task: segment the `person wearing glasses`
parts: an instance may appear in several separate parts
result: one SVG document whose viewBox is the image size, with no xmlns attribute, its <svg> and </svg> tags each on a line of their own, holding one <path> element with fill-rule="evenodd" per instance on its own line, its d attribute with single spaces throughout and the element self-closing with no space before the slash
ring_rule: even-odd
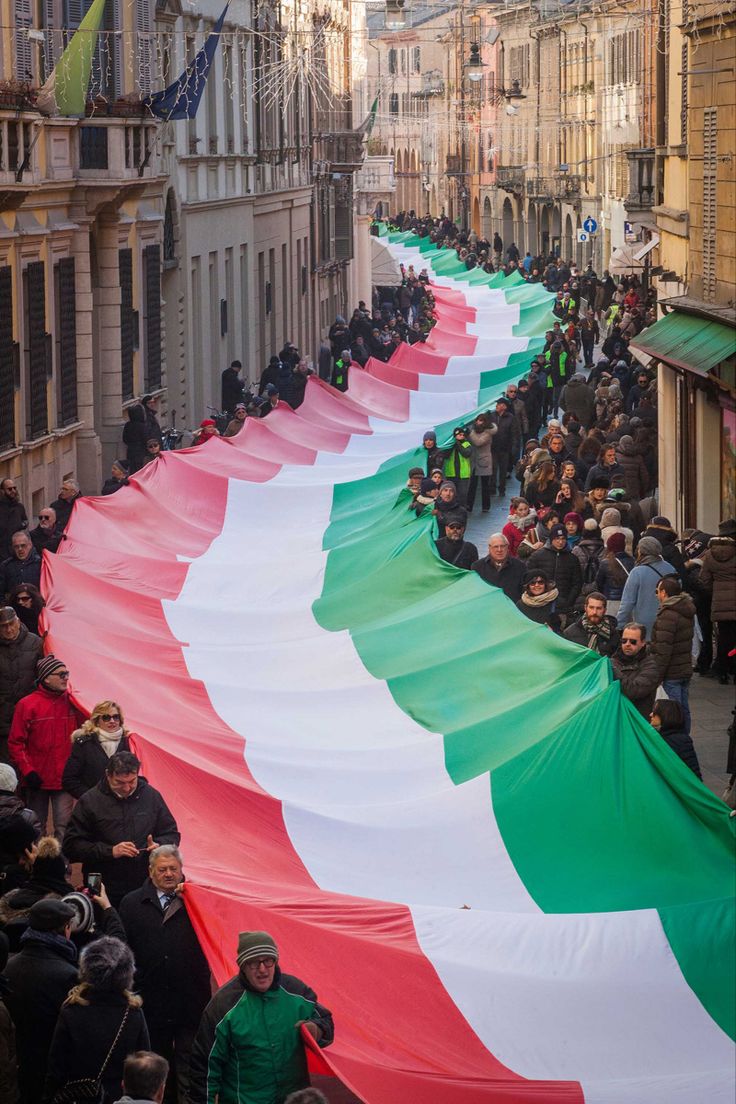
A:
<svg viewBox="0 0 736 1104">
<path fill-rule="evenodd" d="M 239 973 L 219 989 L 205 1009 L 195 1041 L 191 1059 L 189 1104 L 207 1104 L 218 1099 L 223 1102 L 249 1101 L 253 1104 L 281 1104 L 288 1095 L 310 1085 L 303 1039 L 307 1031 L 320 1048 L 328 1046 L 335 1038 L 331 1012 L 318 1002 L 316 993 L 297 977 L 282 972 L 279 963 L 279 951 L 273 937 L 265 931 L 240 932 L 236 957 Z"/>
<path fill-rule="evenodd" d="M 646 636 L 646 626 L 636 622 L 628 622 L 622 629 L 619 647 L 611 658 L 612 669 L 615 678 L 620 682 L 623 695 L 628 698 L 645 719 L 649 720 L 654 705 L 656 690 L 660 680 L 658 663 L 648 650 Z"/>
<path fill-rule="evenodd" d="M 8 741 L 9 755 L 19 772 L 26 805 L 36 814 L 45 835 L 50 812 L 53 819 L 54 834 L 62 844 L 74 802 L 72 796 L 64 790 L 62 782 L 63 771 L 70 752 L 71 733 L 82 724 L 84 718 L 72 702 L 68 691 L 70 673 L 66 664 L 50 653 L 39 661 L 36 670 L 36 689 L 19 701 L 15 708 Z"/>
<path fill-rule="evenodd" d="M 12 555 L 0 564 L 0 598 L 22 583 L 40 586 L 41 562 L 40 556 L 34 547 L 29 532 L 22 530 L 13 534 L 11 541 Z"/>
<path fill-rule="evenodd" d="M 30 536 L 34 547 L 41 557 L 45 549 L 52 553 L 56 552 L 62 539 L 62 533 L 57 524 L 56 512 L 50 507 L 43 507 L 39 513 L 39 525 L 30 531 Z"/>
<path fill-rule="evenodd" d="M 65 790 L 77 799 L 102 780 L 110 758 L 118 751 L 137 753 L 134 741 L 125 725 L 122 710 L 116 702 L 105 700 L 95 705 L 88 720 L 71 734 L 71 751 L 63 773 L 62 783 Z"/>
</svg>

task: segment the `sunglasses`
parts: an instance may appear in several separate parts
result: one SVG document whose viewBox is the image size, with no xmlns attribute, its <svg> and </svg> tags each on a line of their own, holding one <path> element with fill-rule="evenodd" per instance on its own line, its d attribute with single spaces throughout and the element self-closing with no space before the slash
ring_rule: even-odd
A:
<svg viewBox="0 0 736 1104">
<path fill-rule="evenodd" d="M 70 671 L 54 671 L 53 675 L 64 680 L 69 679 L 70 675 Z"/>
<path fill-rule="evenodd" d="M 546 580 L 539 578 L 541 579 L 533 579 L 529 585 L 532 586 L 542 585 L 542 586 L 546 585 Z"/>
<path fill-rule="evenodd" d="M 118 722 L 122 719 L 119 713 L 105 713 L 98 716 L 103 722 L 110 722 L 114 721 Z"/>
<path fill-rule="evenodd" d="M 40 514 L 39 517 L 40 520 L 51 520 L 52 516 L 53 515 L 47 514 Z"/>
<path fill-rule="evenodd" d="M 31 602 L 32 600 L 30 595 L 21 595 L 16 595 L 16 600 L 20 602 Z"/>
</svg>

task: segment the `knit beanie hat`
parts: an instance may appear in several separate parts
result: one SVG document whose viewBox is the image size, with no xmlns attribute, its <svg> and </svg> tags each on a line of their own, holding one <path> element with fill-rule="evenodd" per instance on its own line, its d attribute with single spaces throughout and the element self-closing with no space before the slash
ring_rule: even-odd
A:
<svg viewBox="0 0 736 1104">
<path fill-rule="evenodd" d="M 587 518 L 584 522 L 583 528 L 585 533 L 591 536 L 599 536 L 599 529 L 597 521 L 593 518 Z"/>
<path fill-rule="evenodd" d="M 552 526 L 549 531 L 550 540 L 553 540 L 559 537 L 563 537 L 567 538 L 567 533 L 564 525 L 558 523 Z"/>
<path fill-rule="evenodd" d="M 637 551 L 642 556 L 661 556 L 662 547 L 659 541 L 652 537 L 645 536 L 640 539 Z"/>
<path fill-rule="evenodd" d="M 414 478 L 419 477 L 424 478 L 424 470 L 419 467 L 414 467 L 409 469 L 408 476 L 410 478 Z"/>
<path fill-rule="evenodd" d="M 625 534 L 618 532 L 611 535 L 606 542 L 606 546 L 607 550 L 612 552 L 617 555 L 622 553 L 625 548 Z"/>
<path fill-rule="evenodd" d="M 583 528 L 583 519 L 581 515 L 574 511 L 566 513 L 563 519 L 565 523 L 569 522 L 573 522 L 576 524 L 579 531 Z"/>
<path fill-rule="evenodd" d="M 617 526 L 620 526 L 621 522 L 621 518 L 620 511 L 615 508 L 611 507 L 603 510 L 600 523 L 602 528 Z"/>
<path fill-rule="evenodd" d="M 278 960 L 279 954 L 273 937 L 263 931 L 255 931 L 251 932 L 240 932 L 238 939 L 238 947 L 236 955 L 237 966 L 241 967 L 249 960 L 260 957 L 272 957 Z"/>
<path fill-rule="evenodd" d="M 38 842 L 38 852 L 33 865 L 30 881 L 34 887 L 43 889 L 49 892 L 59 893 L 63 896 L 70 892 L 71 886 L 66 879 L 66 863 L 62 855 L 60 843 L 53 837 L 42 837 Z"/>
<path fill-rule="evenodd" d="M 420 493 L 425 496 L 433 490 L 437 489 L 437 486 L 434 481 L 430 478 L 426 478 L 422 480 L 420 487 Z"/>
<path fill-rule="evenodd" d="M 427 430 L 423 435 L 423 442 L 430 440 L 435 444 L 437 440 L 436 433 L 432 430 Z"/>
<path fill-rule="evenodd" d="M 17 789 L 18 781 L 17 775 L 14 769 L 8 764 L 0 763 L 0 791 L 13 792 Z"/>
<path fill-rule="evenodd" d="M 53 654 L 49 654 L 41 659 L 36 666 L 36 685 L 39 686 L 51 675 L 58 671 L 66 668 L 68 666 L 61 660 L 56 658 Z"/>
</svg>

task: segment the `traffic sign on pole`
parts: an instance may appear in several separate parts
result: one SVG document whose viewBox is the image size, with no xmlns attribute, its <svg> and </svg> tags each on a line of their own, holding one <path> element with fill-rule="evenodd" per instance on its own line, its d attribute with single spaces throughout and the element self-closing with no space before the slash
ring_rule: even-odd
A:
<svg viewBox="0 0 736 1104">
<path fill-rule="evenodd" d="M 589 234 L 593 234 L 597 231 L 598 225 L 597 221 L 593 218 L 588 216 L 583 223 L 583 229 Z"/>
<path fill-rule="evenodd" d="M 589 239 L 589 234 L 584 230 L 577 230 L 577 241 L 580 243 L 586 243 Z"/>
</svg>

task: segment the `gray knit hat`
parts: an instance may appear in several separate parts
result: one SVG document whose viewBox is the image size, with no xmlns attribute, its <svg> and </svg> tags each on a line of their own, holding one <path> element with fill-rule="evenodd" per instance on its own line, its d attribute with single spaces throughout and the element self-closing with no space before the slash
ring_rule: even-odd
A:
<svg viewBox="0 0 736 1104">
<path fill-rule="evenodd" d="M 278 960 L 278 950 L 273 937 L 263 931 L 254 931 L 250 932 L 240 932 L 238 939 L 238 947 L 236 957 L 237 962 L 240 968 L 249 960 L 260 957 L 272 957 Z"/>
<path fill-rule="evenodd" d="M 649 536 L 645 536 L 640 539 L 637 550 L 639 555 L 654 556 L 661 556 L 662 551 L 662 547 L 660 543 L 656 538 Z"/>
<path fill-rule="evenodd" d="M 17 789 L 18 783 L 17 775 L 13 767 L 8 764 L 0 763 L 0 791 L 13 792 Z"/>
</svg>

